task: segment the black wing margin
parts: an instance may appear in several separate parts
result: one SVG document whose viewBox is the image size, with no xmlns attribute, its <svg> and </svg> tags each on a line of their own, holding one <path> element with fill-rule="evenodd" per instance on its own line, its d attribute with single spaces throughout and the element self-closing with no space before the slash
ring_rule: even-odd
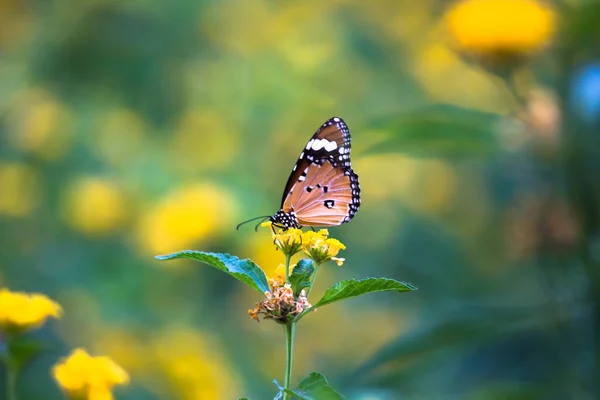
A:
<svg viewBox="0 0 600 400">
<path fill-rule="evenodd" d="M 356 211 L 360 203 L 359 195 L 360 189 L 358 186 L 358 177 L 351 168 L 350 160 L 351 140 L 349 129 L 341 117 L 332 117 L 321 126 L 317 130 L 305 146 L 292 170 L 287 182 L 282 196 L 281 207 L 282 207 L 291 189 L 301 176 L 310 164 L 322 165 L 325 161 L 329 161 L 335 168 L 340 168 L 347 175 L 351 176 L 351 181 L 355 182 L 355 191 L 353 189 L 353 198 L 356 192 L 357 202 Z M 350 218 L 355 214 L 355 210 Z"/>
</svg>

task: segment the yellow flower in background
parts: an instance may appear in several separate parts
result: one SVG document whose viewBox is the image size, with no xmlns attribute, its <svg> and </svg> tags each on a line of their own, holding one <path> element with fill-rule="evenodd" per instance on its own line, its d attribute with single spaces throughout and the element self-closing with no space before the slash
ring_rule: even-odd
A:
<svg viewBox="0 0 600 400">
<path fill-rule="evenodd" d="M 278 247 L 274 244 L 272 240 L 268 240 L 261 235 L 255 234 L 257 235 L 248 235 L 243 238 L 244 242 L 244 249 L 241 254 L 242 258 L 249 258 L 262 268 L 267 276 L 272 276 L 276 275 L 276 270 L 278 263 L 282 261 L 282 254 Z"/>
<path fill-rule="evenodd" d="M 40 180 L 36 171 L 31 167 L 21 163 L 0 163 L 0 214 L 16 217 L 21 217 L 30 214 L 39 203 L 40 197 Z"/>
<path fill-rule="evenodd" d="M 239 392 L 239 378 L 235 372 L 234 366 L 229 364 L 226 353 L 215 339 L 206 333 L 182 328 L 174 328 L 155 336 L 154 342 L 150 343 L 144 356 L 149 357 L 159 374 L 166 381 L 169 391 L 158 398 L 187 400 L 210 399 L 234 399 Z"/>
<path fill-rule="evenodd" d="M 64 155 L 71 145 L 73 135 L 72 134 L 73 116 L 72 111 L 52 94 L 39 88 L 35 88 L 18 94 L 14 100 L 13 107 L 7 115 L 7 123 L 9 143 L 15 148 L 27 152 L 32 153 L 49 160 L 56 159 Z"/>
<path fill-rule="evenodd" d="M 62 314 L 62 310 L 61 306 L 44 295 L 40 294 L 30 294 L 22 292 L 13 292 L 4 288 L 0 290 L 0 328 L 8 332 L 17 332 L 38 327 L 44 323 L 48 317 L 60 318 Z"/>
<path fill-rule="evenodd" d="M 347 248 L 339 240 L 332 238 L 328 238 L 328 232 L 325 228 L 317 232 L 311 231 L 304 232 L 302 236 L 302 250 L 317 264 L 321 264 L 327 261 L 332 260 L 336 262 L 338 266 L 342 266 L 345 259 L 336 257 L 340 250 L 344 250 Z"/>
<path fill-rule="evenodd" d="M 148 331 L 147 326 L 143 327 L 139 325 L 115 327 L 107 327 L 105 320 L 93 335 L 94 348 L 105 354 L 110 354 L 135 377 L 135 381 L 142 386 L 157 399 L 197 400 L 202 399 L 231 399 L 241 392 L 239 385 L 240 380 L 235 371 L 236 366 L 231 364 L 226 351 L 218 340 L 208 332 L 197 331 L 188 327 L 178 326 L 165 329 Z"/>
<path fill-rule="evenodd" d="M 226 189 L 213 184 L 205 183 L 203 184 L 193 184 L 178 188 L 149 210 L 140 222 L 138 229 L 138 237 L 143 248 L 153 254 L 163 254 L 188 248 L 193 245 L 210 237 L 214 237 L 225 230 L 231 230 L 236 217 L 237 206 L 233 195 Z"/>
<path fill-rule="evenodd" d="M 84 349 L 75 349 L 63 362 L 58 364 L 53 367 L 53 376 L 70 399 L 93 400 L 113 400 L 112 389 L 115 385 L 121 385 L 129 383 L 129 377 L 126 371 L 109 358 L 101 356 L 95 357 L 90 356 Z"/>
<path fill-rule="evenodd" d="M 62 206 L 64 218 L 69 226 L 78 231 L 91 236 L 103 235 L 119 227 L 125 215 L 125 197 L 115 182 L 107 178 L 97 177 L 81 177 L 70 184 L 64 194 Z"/>
<path fill-rule="evenodd" d="M 459 48 L 466 52 L 484 56 L 499 57 L 524 54 L 538 50 L 549 40 L 555 29 L 555 15 L 552 9 L 539 1 L 531 0 L 464 0 L 455 4 L 446 15 L 446 21 L 449 29 Z"/>
</svg>

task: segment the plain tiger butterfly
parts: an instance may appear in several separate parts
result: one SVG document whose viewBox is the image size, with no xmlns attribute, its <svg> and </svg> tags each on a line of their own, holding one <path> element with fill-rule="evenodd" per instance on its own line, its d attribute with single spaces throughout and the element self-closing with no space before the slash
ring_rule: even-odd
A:
<svg viewBox="0 0 600 400">
<path fill-rule="evenodd" d="M 269 219 L 273 225 L 285 229 L 306 226 L 319 226 L 323 227 L 336 226 L 350 221 L 358 211 L 360 204 L 360 189 L 358 175 L 353 171 L 350 160 L 351 144 L 350 132 L 345 122 L 340 117 L 332 117 L 320 126 L 305 146 L 292 170 L 284 189 L 280 209 L 272 216 L 259 217 L 240 223 L 238 227 L 247 222 L 260 218 Z"/>
</svg>

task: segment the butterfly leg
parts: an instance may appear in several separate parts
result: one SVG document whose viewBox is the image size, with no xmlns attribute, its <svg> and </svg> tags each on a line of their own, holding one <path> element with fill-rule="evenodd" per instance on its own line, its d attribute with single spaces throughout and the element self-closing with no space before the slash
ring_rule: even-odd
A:
<svg viewBox="0 0 600 400">
<path fill-rule="evenodd" d="M 272 222 L 271 227 L 273 234 L 276 234 L 274 227 L 276 227 L 283 230 L 284 231 L 288 230 L 288 227 L 274 223 L 273 224 Z"/>
</svg>

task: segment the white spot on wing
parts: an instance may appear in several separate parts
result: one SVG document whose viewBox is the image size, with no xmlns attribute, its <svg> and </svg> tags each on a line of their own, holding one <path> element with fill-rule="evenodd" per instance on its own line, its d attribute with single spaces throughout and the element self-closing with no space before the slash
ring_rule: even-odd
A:
<svg viewBox="0 0 600 400">
<path fill-rule="evenodd" d="M 337 147 L 337 143 L 335 141 L 331 141 L 326 144 L 325 145 L 324 147 L 326 151 L 330 152 L 334 151 Z"/>
<path fill-rule="evenodd" d="M 337 117 L 335 117 L 332 119 L 336 122 L 339 122 L 341 120 Z"/>
<path fill-rule="evenodd" d="M 302 176 L 302 175 L 297 179 L 300 181 L 305 181 L 305 176 Z"/>
<path fill-rule="evenodd" d="M 314 141 L 314 139 L 312 139 L 307 143 L 306 148 L 306 150 L 310 149 Z"/>
<path fill-rule="evenodd" d="M 317 151 L 324 147 L 325 145 L 328 141 L 325 139 L 320 139 L 318 140 L 314 140 L 314 143 L 312 143 L 312 149 L 316 151 Z"/>
</svg>

